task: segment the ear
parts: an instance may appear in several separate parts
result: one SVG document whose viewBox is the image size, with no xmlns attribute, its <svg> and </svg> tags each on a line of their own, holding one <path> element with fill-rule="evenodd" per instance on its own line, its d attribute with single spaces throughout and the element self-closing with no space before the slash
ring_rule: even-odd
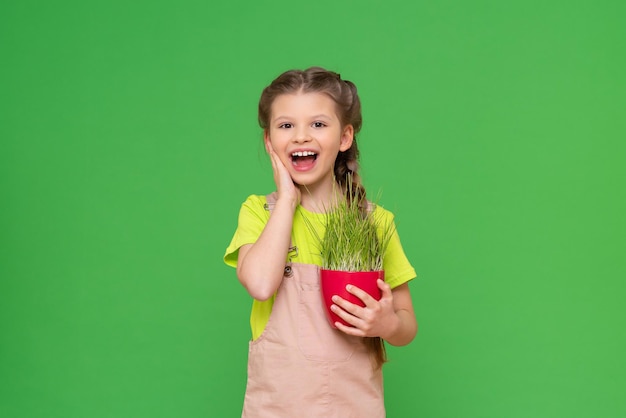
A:
<svg viewBox="0 0 626 418">
<path fill-rule="evenodd" d="M 270 154 L 271 142 L 271 140 L 269 136 L 269 132 L 268 130 L 264 130 L 264 135 L 263 133 L 265 147 L 268 154 Z"/>
<path fill-rule="evenodd" d="M 349 149 L 352 145 L 354 137 L 354 129 L 352 125 L 346 125 L 343 129 L 340 146 L 340 151 L 345 151 Z"/>
</svg>

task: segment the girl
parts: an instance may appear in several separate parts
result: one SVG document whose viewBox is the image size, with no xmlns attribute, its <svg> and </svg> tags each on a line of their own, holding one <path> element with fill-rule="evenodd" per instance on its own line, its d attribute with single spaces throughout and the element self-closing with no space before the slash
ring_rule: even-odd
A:
<svg viewBox="0 0 626 418">
<path fill-rule="evenodd" d="M 347 290 L 365 303 L 364 308 L 335 296 L 333 310 L 352 327 L 337 323 L 334 330 L 326 321 L 319 285 L 319 267 L 321 260 L 310 225 L 323 229 L 324 216 L 323 209 L 350 193 L 353 200 L 366 209 L 365 191 L 358 178 L 356 135 L 362 126 L 361 106 L 355 85 L 333 72 L 315 67 L 303 71 L 294 70 L 283 73 L 264 89 L 260 98 L 258 116 L 272 165 L 276 191 L 268 196 L 250 196 L 241 207 L 238 227 L 224 257 L 225 263 L 237 268 L 237 277 L 253 298 L 251 318 L 252 338 L 249 349 L 247 386 L 242 416 L 249 418 L 339 417 L 378 418 L 385 416 L 381 365 L 386 361 L 383 340 L 395 346 L 407 345 L 416 335 L 417 327 L 407 282 L 415 277 L 415 272 L 406 258 L 397 235 L 393 236 L 384 256 L 385 281 L 379 280 L 382 297 L 379 302 L 357 287 L 349 285 Z M 392 213 L 376 206 L 377 214 L 392 222 Z"/>
</svg>

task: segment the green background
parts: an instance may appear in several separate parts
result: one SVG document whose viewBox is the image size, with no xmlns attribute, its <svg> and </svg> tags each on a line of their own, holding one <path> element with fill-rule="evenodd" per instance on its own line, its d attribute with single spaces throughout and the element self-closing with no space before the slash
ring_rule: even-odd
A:
<svg viewBox="0 0 626 418">
<path fill-rule="evenodd" d="M 364 108 L 364 126 L 360 139 L 363 178 L 370 194 L 382 193 L 381 204 L 395 212 L 404 248 L 420 277 L 410 285 L 421 330 L 411 346 L 390 349 L 391 362 L 386 367 L 386 399 L 389 418 L 626 417 L 625 192 L 626 3 L 619 1 L 478 1 L 290 2 L 135 1 L 53 2 L 2 1 L 0 13 L 0 417 L 40 417 L 239 417 L 244 392 L 250 299 L 221 258 L 235 228 L 239 206 L 248 195 L 273 191 L 271 171 L 256 121 L 256 106 L 261 89 L 283 70 L 319 65 L 334 69 L 358 85 Z"/>
</svg>

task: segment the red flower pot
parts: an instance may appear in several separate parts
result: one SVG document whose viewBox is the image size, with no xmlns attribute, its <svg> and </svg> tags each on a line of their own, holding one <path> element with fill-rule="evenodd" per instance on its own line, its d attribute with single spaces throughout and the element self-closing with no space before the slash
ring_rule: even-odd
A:
<svg viewBox="0 0 626 418">
<path fill-rule="evenodd" d="M 351 284 L 363 290 L 379 301 L 382 295 L 377 283 L 378 279 L 384 280 L 384 271 L 352 272 L 321 269 L 321 288 L 323 299 L 326 309 L 326 314 L 331 326 L 335 328 L 335 322 L 339 322 L 348 326 L 351 326 L 329 309 L 333 305 L 332 296 L 337 295 L 350 302 L 360 306 L 365 306 L 363 302 L 357 297 L 347 291 L 346 286 Z"/>
</svg>

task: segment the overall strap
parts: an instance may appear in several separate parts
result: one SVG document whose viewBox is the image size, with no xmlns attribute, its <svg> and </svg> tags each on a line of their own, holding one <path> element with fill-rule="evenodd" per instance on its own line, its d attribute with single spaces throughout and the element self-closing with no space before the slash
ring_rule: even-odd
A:
<svg viewBox="0 0 626 418">
<path fill-rule="evenodd" d="M 266 202 L 264 205 L 264 209 L 270 212 L 273 210 L 277 199 L 277 192 L 274 192 L 267 195 L 266 196 Z"/>
</svg>

